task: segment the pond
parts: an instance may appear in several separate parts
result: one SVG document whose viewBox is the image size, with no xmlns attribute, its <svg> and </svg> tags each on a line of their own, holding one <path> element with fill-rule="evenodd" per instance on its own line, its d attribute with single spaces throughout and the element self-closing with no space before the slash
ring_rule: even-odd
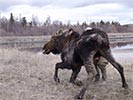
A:
<svg viewBox="0 0 133 100">
<path fill-rule="evenodd" d="M 121 50 L 131 50 L 129 49 L 133 50 L 133 44 L 128 44 L 124 46 L 117 46 L 114 48 L 112 49 Z"/>
<path fill-rule="evenodd" d="M 129 60 L 132 60 L 133 62 L 133 44 L 129 44 L 124 46 L 112 48 L 112 52 L 114 57 L 117 58 L 121 59 L 125 58 Z"/>
</svg>

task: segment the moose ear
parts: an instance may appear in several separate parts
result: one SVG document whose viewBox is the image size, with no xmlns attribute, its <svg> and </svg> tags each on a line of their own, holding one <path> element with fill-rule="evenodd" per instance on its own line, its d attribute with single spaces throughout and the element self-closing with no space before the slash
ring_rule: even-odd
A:
<svg viewBox="0 0 133 100">
<path fill-rule="evenodd" d="M 63 34 L 63 30 L 59 29 L 61 30 L 58 30 L 55 34 L 54 32 L 53 36 L 59 36 Z"/>
<path fill-rule="evenodd" d="M 59 32 L 57 33 L 62 34 L 63 32 L 63 30 L 61 29 L 57 31 Z"/>
<path fill-rule="evenodd" d="M 57 31 L 56 34 L 57 35 L 62 35 L 63 33 L 63 29 L 62 31 L 61 29 Z"/>
</svg>

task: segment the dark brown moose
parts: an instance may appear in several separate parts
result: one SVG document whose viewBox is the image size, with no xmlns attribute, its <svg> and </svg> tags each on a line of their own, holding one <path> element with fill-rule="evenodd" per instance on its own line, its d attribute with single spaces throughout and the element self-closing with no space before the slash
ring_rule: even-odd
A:
<svg viewBox="0 0 133 100">
<path fill-rule="evenodd" d="M 123 68 L 119 63 L 115 61 L 114 57 L 112 56 L 110 47 L 108 35 L 104 32 L 98 29 L 92 28 L 88 28 L 76 39 L 71 41 L 70 38 L 71 35 L 67 35 L 67 37 L 64 31 L 63 34 L 56 37 L 52 37 L 52 38 L 43 48 L 43 52 L 47 54 L 51 52 L 54 54 L 58 54 L 61 53 L 62 62 L 56 64 L 56 67 L 54 79 L 57 81 L 59 81 L 58 74 L 58 68 L 69 68 L 73 70 L 72 75 L 70 79 L 72 82 L 76 79 L 77 75 L 78 74 L 80 70 L 82 65 L 84 65 L 88 74 L 88 78 L 83 87 L 79 93 L 79 94 L 74 97 L 77 99 L 82 99 L 86 91 L 88 86 L 94 79 L 96 75 L 94 63 L 93 64 L 94 55 L 98 52 L 100 52 L 102 56 L 108 60 L 118 71 L 120 74 L 122 81 L 122 87 L 127 88 L 128 86 L 125 79 Z M 62 40 L 63 39 L 58 37 L 64 37 L 62 36 L 66 37 Z M 65 46 L 61 44 L 64 42 L 65 44 Z M 50 49 L 48 48 L 49 46 L 50 48 Z M 61 43 L 60 45 L 58 44 Z"/>
</svg>

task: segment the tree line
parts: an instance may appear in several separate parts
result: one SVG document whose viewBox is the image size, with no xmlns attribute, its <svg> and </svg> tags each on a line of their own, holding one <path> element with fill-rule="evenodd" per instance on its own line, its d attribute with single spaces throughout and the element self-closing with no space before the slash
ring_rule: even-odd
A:
<svg viewBox="0 0 133 100">
<path fill-rule="evenodd" d="M 38 18 L 33 16 L 31 21 L 29 23 L 26 18 L 27 17 L 23 17 L 18 20 L 19 19 L 15 19 L 15 15 L 14 17 L 13 13 L 10 13 L 10 18 L 8 19 L 5 17 L 0 18 L 0 36 L 35 36 L 50 35 L 57 31 L 59 29 L 65 29 L 72 28 L 80 33 L 88 26 L 101 29 L 102 30 L 108 33 L 112 33 L 133 32 L 133 27 L 132 27 L 129 25 L 122 25 L 118 22 L 113 22 L 115 21 L 109 22 L 110 21 L 105 22 L 102 20 L 99 22 L 90 22 L 92 23 L 82 22 L 81 25 L 78 21 L 77 24 L 71 24 L 71 23 L 69 20 L 67 24 L 65 24 L 62 22 L 58 20 L 52 21 L 51 20 L 50 16 L 45 20 L 46 21 L 40 24 L 38 21 Z"/>
</svg>

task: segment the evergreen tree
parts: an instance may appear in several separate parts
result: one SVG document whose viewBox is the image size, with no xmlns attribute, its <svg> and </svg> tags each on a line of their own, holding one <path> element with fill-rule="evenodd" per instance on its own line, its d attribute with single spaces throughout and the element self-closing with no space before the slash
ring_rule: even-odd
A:
<svg viewBox="0 0 133 100">
<path fill-rule="evenodd" d="M 14 24 L 15 21 L 12 13 L 10 13 L 10 21 L 9 19 L 10 23 L 10 24 Z"/>
<path fill-rule="evenodd" d="M 24 28 L 27 24 L 27 21 L 25 16 L 24 18 L 23 16 L 22 21 L 21 23 Z"/>
<path fill-rule="evenodd" d="M 95 27 L 96 25 L 96 23 L 95 22 L 91 22 L 90 25 L 91 27 Z"/>
<path fill-rule="evenodd" d="M 100 25 L 104 25 L 105 23 L 102 19 L 100 22 Z"/>
</svg>

